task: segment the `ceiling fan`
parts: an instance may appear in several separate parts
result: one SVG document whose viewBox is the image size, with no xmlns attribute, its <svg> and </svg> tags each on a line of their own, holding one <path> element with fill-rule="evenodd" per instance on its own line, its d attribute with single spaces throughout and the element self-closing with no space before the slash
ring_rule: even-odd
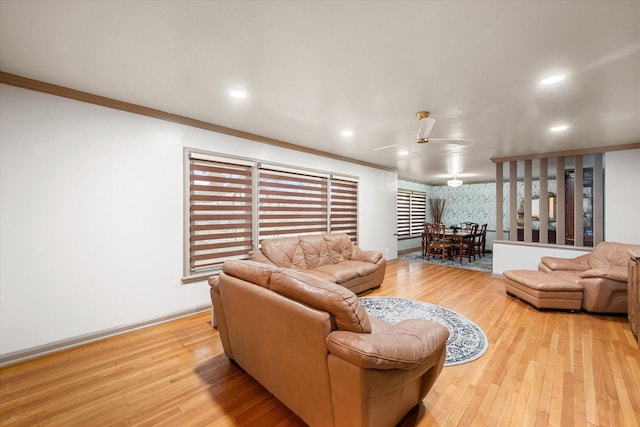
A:
<svg viewBox="0 0 640 427">
<path fill-rule="evenodd" d="M 435 119 L 429 117 L 430 112 L 426 111 L 421 111 L 415 114 L 420 121 L 420 125 L 417 133 L 417 137 L 416 142 L 420 144 L 427 143 L 431 141 L 475 141 L 470 139 L 430 139 L 429 135 L 432 130 L 435 123 Z M 372 149 L 375 151 L 409 144 L 412 142 L 407 142 L 403 143 L 400 143 L 388 145 Z"/>
</svg>

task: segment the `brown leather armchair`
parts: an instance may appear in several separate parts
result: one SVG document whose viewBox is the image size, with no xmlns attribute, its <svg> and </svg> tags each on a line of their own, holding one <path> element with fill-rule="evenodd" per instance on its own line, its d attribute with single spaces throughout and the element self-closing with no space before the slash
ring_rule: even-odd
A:
<svg viewBox="0 0 640 427">
<path fill-rule="evenodd" d="M 583 285 L 583 291 L 582 309 L 590 312 L 609 313 L 627 313 L 628 309 L 627 290 L 628 262 L 628 250 L 640 250 L 640 246 L 613 242 L 601 242 L 590 253 L 571 259 L 552 257 L 542 257 L 537 270 Z"/>
<path fill-rule="evenodd" d="M 444 364 L 448 332 L 445 327 L 427 320 L 405 320 L 394 325 L 368 316 L 356 295 L 344 287 L 303 272 L 252 261 L 226 261 L 221 274 L 209 279 L 214 312 L 225 354 L 241 367 L 308 424 L 312 426 L 395 426 L 406 413 L 423 399 L 432 387 Z"/>
</svg>

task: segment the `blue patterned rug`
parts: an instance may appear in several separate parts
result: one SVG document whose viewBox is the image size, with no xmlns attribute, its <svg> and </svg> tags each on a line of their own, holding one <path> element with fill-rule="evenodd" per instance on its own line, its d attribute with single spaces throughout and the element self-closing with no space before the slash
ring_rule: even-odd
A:
<svg viewBox="0 0 640 427">
<path fill-rule="evenodd" d="M 449 366 L 461 364 L 475 360 L 484 354 L 488 347 L 488 341 L 486 335 L 477 325 L 461 315 L 451 310 L 436 305 L 414 300 L 390 297 L 361 297 L 360 299 L 367 313 L 372 316 L 386 321 L 390 323 L 396 323 L 402 320 L 411 319 L 422 319 L 431 320 L 441 324 L 449 330 L 450 335 L 446 345 L 446 358 L 444 366 Z"/>
<path fill-rule="evenodd" d="M 480 257 L 476 256 L 476 260 L 469 262 L 467 258 L 463 259 L 461 264 L 459 258 L 452 260 L 445 259 L 444 261 L 439 258 L 434 258 L 433 256 L 428 260 L 421 255 L 421 251 L 417 251 L 398 256 L 401 259 L 423 262 L 436 265 L 440 265 L 486 272 L 492 273 L 492 254 L 490 253 L 486 254 L 485 257 Z"/>
</svg>

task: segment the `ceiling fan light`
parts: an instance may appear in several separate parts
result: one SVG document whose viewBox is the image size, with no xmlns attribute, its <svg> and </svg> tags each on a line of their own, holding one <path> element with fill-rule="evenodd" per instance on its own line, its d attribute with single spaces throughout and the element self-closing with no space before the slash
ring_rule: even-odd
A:
<svg viewBox="0 0 640 427">
<path fill-rule="evenodd" d="M 454 177 L 453 179 L 449 179 L 447 182 L 447 185 L 451 187 L 458 187 L 462 185 L 463 183 L 463 181 L 458 179 Z"/>
<path fill-rule="evenodd" d="M 428 137 L 435 123 L 435 119 L 429 118 L 420 119 L 420 125 L 417 134 L 417 138 L 418 142 L 428 142 Z"/>
</svg>

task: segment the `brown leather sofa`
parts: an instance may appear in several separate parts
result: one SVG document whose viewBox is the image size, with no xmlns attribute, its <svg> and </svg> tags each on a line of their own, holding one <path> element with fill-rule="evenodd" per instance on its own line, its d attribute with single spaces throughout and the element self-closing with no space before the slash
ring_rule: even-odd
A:
<svg viewBox="0 0 640 427">
<path fill-rule="evenodd" d="M 538 267 L 538 271 L 547 273 L 554 277 L 564 279 L 581 285 L 583 289 L 582 308 L 588 312 L 609 313 L 627 313 L 628 309 L 627 292 L 627 285 L 629 250 L 640 250 L 640 246 L 613 242 L 600 242 L 590 253 L 571 259 L 552 257 L 542 257 Z"/>
<path fill-rule="evenodd" d="M 249 252 L 252 260 L 276 266 L 300 270 L 324 280 L 339 284 L 356 293 L 379 287 L 383 280 L 386 267 L 386 261 L 381 252 L 362 250 L 353 244 L 346 233 L 334 233 L 322 235 L 305 235 L 297 237 L 266 239 L 261 242 L 261 250 Z"/>
<path fill-rule="evenodd" d="M 357 296 L 344 287 L 303 272 L 248 260 L 224 262 L 221 275 L 209 278 L 214 312 L 225 354 L 295 413 L 310 426 L 392 426 L 425 397 L 439 375 L 444 364 L 448 332 L 445 327 L 427 320 L 406 320 L 393 325 L 367 315 Z"/>
</svg>

